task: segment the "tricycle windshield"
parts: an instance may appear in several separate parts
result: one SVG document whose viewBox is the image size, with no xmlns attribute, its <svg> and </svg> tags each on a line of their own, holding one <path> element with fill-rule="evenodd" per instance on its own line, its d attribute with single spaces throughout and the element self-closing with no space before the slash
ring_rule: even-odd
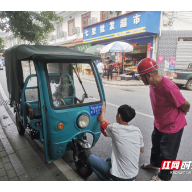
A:
<svg viewBox="0 0 192 192">
<path fill-rule="evenodd" d="M 57 109 L 74 106 L 78 106 L 87 105 L 101 101 L 101 96 L 98 84 L 96 80 L 95 76 L 92 71 L 93 69 L 90 64 L 82 63 L 47 63 L 46 68 L 47 68 L 48 76 L 47 80 L 49 91 L 50 97 L 50 101 L 53 108 Z M 92 81 L 86 81 L 86 76 L 89 75 Z"/>
</svg>

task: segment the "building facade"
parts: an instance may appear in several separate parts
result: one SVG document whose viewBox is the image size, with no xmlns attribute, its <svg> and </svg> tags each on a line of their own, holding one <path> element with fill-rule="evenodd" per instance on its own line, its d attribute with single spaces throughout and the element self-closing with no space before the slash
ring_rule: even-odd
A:
<svg viewBox="0 0 192 192">
<path fill-rule="evenodd" d="M 158 50 L 157 59 L 159 64 L 159 68 L 162 74 L 165 67 L 168 69 L 186 69 L 189 63 L 192 63 L 192 12 L 182 11 L 162 11 L 161 16 L 160 35 L 159 33 Z"/>
<path fill-rule="evenodd" d="M 118 13 L 114 12 L 110 13 L 109 11 L 68 11 L 66 12 L 56 12 L 63 17 L 63 21 L 60 25 L 55 25 L 55 31 L 51 33 L 48 42 L 48 44 L 53 45 L 65 46 L 70 47 L 76 49 L 80 51 L 84 51 L 93 44 L 85 44 L 83 41 L 83 29 L 89 25 L 103 21 L 108 19 L 112 17 L 116 17 Z M 122 14 L 126 13 L 122 11 L 121 14 Z"/>
<path fill-rule="evenodd" d="M 188 63 L 192 62 L 192 58 L 191 54 L 192 50 L 192 12 L 182 11 L 175 11 L 171 12 L 165 11 L 160 12 L 150 11 L 122 11 L 118 17 L 117 12 L 101 11 L 59 11 L 61 12 L 55 12 L 63 17 L 63 21 L 60 25 L 55 25 L 55 31 L 50 34 L 48 40 L 48 45 L 62 46 L 66 46 L 83 52 L 92 45 L 100 44 L 104 45 L 117 40 L 130 43 L 134 45 L 134 50 L 132 54 L 132 57 L 140 55 L 140 58 L 145 57 L 150 57 L 158 62 L 161 73 L 165 66 L 175 62 L 176 67 L 181 68 L 185 68 Z M 2 36 L 5 42 L 7 48 L 11 47 L 18 44 L 28 44 L 29 42 L 17 38 L 16 39 L 10 31 Z"/>
<path fill-rule="evenodd" d="M 99 44 L 104 45 L 111 43 L 115 41 L 119 41 L 126 42 L 133 45 L 135 49 L 131 52 L 123 53 L 118 52 L 112 53 L 101 54 L 103 62 L 108 55 L 114 64 L 120 63 L 120 74 L 124 74 L 130 70 L 130 66 L 137 65 L 142 59 L 147 57 L 152 58 L 156 60 L 157 48 L 157 41 L 159 33 L 160 23 L 160 19 L 161 11 L 154 12 L 156 11 L 134 11 L 126 13 L 122 14 L 116 17 L 109 18 L 105 20 L 84 27 L 83 34 L 83 44 L 89 43 L 93 45 Z"/>
</svg>

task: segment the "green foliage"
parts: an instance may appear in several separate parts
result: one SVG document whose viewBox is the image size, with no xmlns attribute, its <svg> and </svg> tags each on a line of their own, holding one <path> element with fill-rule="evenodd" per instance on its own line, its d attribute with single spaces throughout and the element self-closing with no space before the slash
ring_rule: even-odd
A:
<svg viewBox="0 0 192 192">
<path fill-rule="evenodd" d="M 0 40 L 0 53 L 3 53 L 4 52 L 5 44 L 3 39 L 1 37 Z"/>
<path fill-rule="evenodd" d="M 114 11 L 118 14 L 116 15 L 119 16 L 120 15 L 122 11 Z M 113 11 L 109 11 L 111 15 L 113 12 Z"/>
<path fill-rule="evenodd" d="M 46 44 L 47 38 L 48 38 L 48 34 L 54 31 L 54 23 L 57 24 L 61 23 L 64 19 L 60 16 L 56 15 L 54 11 L 44 11 L 40 12 L 30 11 L 0 11 L 0 30 L 5 31 L 11 31 L 14 35 L 14 37 L 18 37 L 22 39 L 22 40 L 26 40 L 32 43 L 37 45 L 42 44 Z"/>
</svg>

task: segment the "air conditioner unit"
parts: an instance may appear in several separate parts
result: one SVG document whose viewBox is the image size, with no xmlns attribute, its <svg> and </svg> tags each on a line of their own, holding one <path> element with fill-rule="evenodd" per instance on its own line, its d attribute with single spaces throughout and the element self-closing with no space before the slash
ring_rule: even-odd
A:
<svg viewBox="0 0 192 192">
<path fill-rule="evenodd" d="M 80 28 L 78 27 L 74 27 L 73 26 L 72 31 L 73 36 L 75 34 L 79 34 L 80 32 Z"/>
<path fill-rule="evenodd" d="M 112 15 L 112 17 L 116 17 L 117 16 L 117 12 L 115 10 Z"/>
<path fill-rule="evenodd" d="M 57 36 L 55 35 L 53 35 L 53 39 L 56 40 L 57 38 Z"/>
<path fill-rule="evenodd" d="M 92 24 L 97 23 L 97 18 L 95 17 L 90 18 L 92 19 Z"/>
<path fill-rule="evenodd" d="M 63 37 L 67 37 L 67 32 L 63 31 L 61 31 L 60 35 L 61 39 Z"/>
<path fill-rule="evenodd" d="M 54 38 L 52 34 L 50 37 L 50 41 L 54 40 Z"/>
<path fill-rule="evenodd" d="M 92 22 L 91 18 L 89 18 L 87 24 L 90 25 L 92 24 Z"/>
<path fill-rule="evenodd" d="M 163 25 L 166 26 L 168 25 L 169 21 L 167 20 L 163 20 Z"/>
<path fill-rule="evenodd" d="M 109 18 L 109 15 L 107 11 L 105 12 L 103 12 L 103 20 L 105 20 Z"/>
<path fill-rule="evenodd" d="M 88 25 L 90 25 L 96 23 L 97 23 L 97 18 L 96 17 L 92 17 L 88 19 Z"/>
</svg>

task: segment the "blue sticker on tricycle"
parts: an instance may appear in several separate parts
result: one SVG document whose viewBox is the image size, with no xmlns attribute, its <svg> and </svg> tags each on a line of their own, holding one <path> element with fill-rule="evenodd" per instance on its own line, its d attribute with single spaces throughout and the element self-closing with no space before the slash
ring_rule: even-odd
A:
<svg viewBox="0 0 192 192">
<path fill-rule="evenodd" d="M 92 118 L 92 116 L 100 115 L 101 111 L 102 104 L 97 105 L 89 106 L 90 110 L 90 114 Z"/>
</svg>

